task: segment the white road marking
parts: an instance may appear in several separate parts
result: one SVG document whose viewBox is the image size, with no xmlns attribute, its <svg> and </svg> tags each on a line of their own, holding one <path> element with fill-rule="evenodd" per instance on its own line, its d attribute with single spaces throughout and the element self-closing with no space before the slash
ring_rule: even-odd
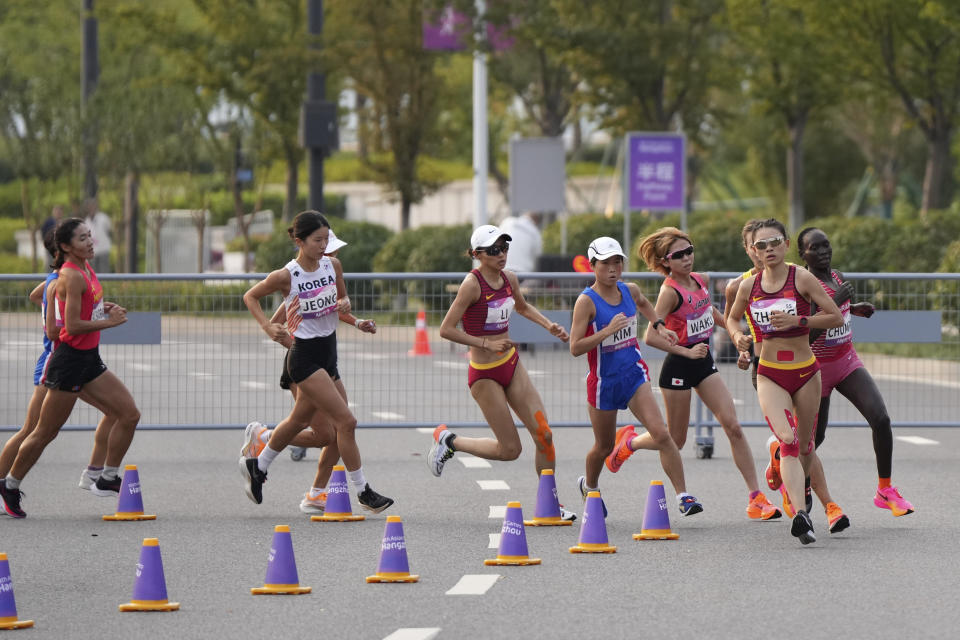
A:
<svg viewBox="0 0 960 640">
<path fill-rule="evenodd" d="M 432 364 L 439 367 L 462 370 L 467 368 L 467 363 L 463 362 L 441 361 L 436 361 Z"/>
<path fill-rule="evenodd" d="M 263 382 L 255 381 L 242 381 L 241 386 L 249 389 L 256 390 L 265 390 L 268 388 L 268 384 Z"/>
<path fill-rule="evenodd" d="M 897 439 L 911 444 L 918 445 L 936 445 L 940 444 L 938 441 L 917 436 L 896 436 Z"/>
<path fill-rule="evenodd" d="M 204 380 L 213 378 L 217 377 L 216 374 L 204 372 L 189 372 L 188 375 L 200 379 L 204 379 Z"/>
<path fill-rule="evenodd" d="M 527 372 L 529 377 L 540 377 L 546 375 L 547 371 L 535 370 L 528 370 Z"/>
<path fill-rule="evenodd" d="M 404 415 L 392 412 L 384 411 L 375 411 L 370 413 L 375 417 L 386 420 L 400 420 L 405 418 Z"/>
<path fill-rule="evenodd" d="M 148 364 L 140 363 L 131 363 L 127 366 L 136 371 L 147 372 L 156 370 L 156 366 Z"/>
<path fill-rule="evenodd" d="M 455 586 L 446 592 L 446 595 L 483 595 L 500 579 L 500 574 L 467 574 L 462 577 Z"/>
<path fill-rule="evenodd" d="M 501 480 L 478 480 L 477 482 L 481 489 L 481 490 L 488 491 L 509 490 L 510 488 L 506 482 Z"/>
<path fill-rule="evenodd" d="M 432 434 L 435 428 L 433 427 L 421 427 L 416 429 L 417 432 L 423 434 Z"/>
<path fill-rule="evenodd" d="M 491 505 L 489 508 L 489 513 L 488 518 L 494 519 L 504 519 L 506 512 L 506 505 Z"/>
<path fill-rule="evenodd" d="M 943 387 L 955 389 L 960 389 L 960 382 L 927 378 L 923 379 L 917 376 L 908 376 L 888 374 L 873 374 L 873 377 L 878 380 L 883 380 L 897 382 L 903 382 Z"/>
<path fill-rule="evenodd" d="M 465 468 L 491 468 L 492 466 L 487 460 L 466 454 L 461 454 L 460 456 L 456 456 L 455 459 L 459 460 Z"/>
<path fill-rule="evenodd" d="M 437 637 L 442 628 L 400 628 L 383 639 L 386 640 L 431 640 Z"/>
<path fill-rule="evenodd" d="M 493 549 L 499 549 L 501 534 L 499 533 L 492 533 L 487 535 L 489 535 L 489 539 L 488 548 Z"/>
<path fill-rule="evenodd" d="M 386 359 L 391 356 L 387 354 L 375 353 L 359 353 L 352 356 L 354 358 L 361 360 L 367 360 L 371 361 L 378 360 L 382 360 Z"/>
</svg>

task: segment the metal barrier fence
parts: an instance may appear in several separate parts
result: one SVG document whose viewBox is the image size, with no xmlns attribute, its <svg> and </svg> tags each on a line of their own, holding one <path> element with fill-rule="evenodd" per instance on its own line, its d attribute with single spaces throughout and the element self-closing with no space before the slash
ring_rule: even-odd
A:
<svg viewBox="0 0 960 640">
<path fill-rule="evenodd" d="M 102 276 L 106 298 L 141 314 L 124 326 L 121 344 L 110 344 L 111 334 L 120 335 L 120 327 L 103 332 L 102 358 L 130 389 L 142 413 L 141 428 L 234 428 L 255 419 L 275 424 L 289 412 L 292 398 L 278 386 L 284 349 L 266 337 L 243 306 L 242 293 L 264 274 L 228 276 L 115 274 Z M 338 331 L 339 369 L 360 426 L 484 425 L 483 416 L 467 391 L 467 348 L 441 340 L 437 329 L 465 274 L 459 273 L 347 274 L 346 282 L 356 316 L 377 319 L 377 335 L 364 334 L 342 323 Z M 896 274 L 858 273 L 846 275 L 854 282 L 857 300 L 870 300 L 883 311 L 937 312 L 941 324 L 938 344 L 911 344 L 914 324 L 880 343 L 858 345 L 858 351 L 879 385 L 896 426 L 958 426 L 957 393 L 960 388 L 960 274 Z M 0 275 L 0 430 L 17 429 L 24 418 L 41 338 L 40 314 L 26 297 L 43 275 Z M 521 348 L 521 359 L 542 397 L 552 426 L 588 425 L 585 391 L 586 357 L 572 358 L 566 346 L 515 314 L 510 331 L 532 341 Z M 568 318 L 578 293 L 592 282 L 592 274 L 539 273 L 520 278 L 528 300 L 555 318 Z M 720 372 L 731 391 L 744 426 L 764 425 L 749 374 L 736 368 L 725 332 L 718 330 L 714 346 Z M 831 425 L 865 425 L 857 410 L 836 393 L 831 408 Z M 414 342 L 417 311 L 425 310 L 431 356 L 408 355 Z M 96 411 L 79 402 L 66 428 L 89 428 L 99 420 Z M 630 273 L 623 277 L 636 282 L 652 301 L 662 279 L 654 273 Z M 651 348 L 642 347 L 655 384 L 663 356 Z M 724 283 L 735 273 L 711 273 L 711 285 L 719 305 Z M 716 424 L 707 411 L 697 405 L 690 420 L 699 427 Z M 625 411 L 620 421 L 633 420 Z"/>
</svg>

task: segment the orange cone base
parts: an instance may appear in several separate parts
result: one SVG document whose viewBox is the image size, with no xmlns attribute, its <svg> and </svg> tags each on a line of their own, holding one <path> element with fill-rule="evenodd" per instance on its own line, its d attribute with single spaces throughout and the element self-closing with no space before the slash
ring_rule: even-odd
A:
<svg viewBox="0 0 960 640">
<path fill-rule="evenodd" d="M 570 553 L 615 553 L 618 547 L 607 544 L 585 543 L 569 548 Z"/>
<path fill-rule="evenodd" d="M 115 514 L 102 516 L 103 521 L 131 521 L 152 520 L 156 520 L 157 516 L 155 515 L 145 514 L 142 512 L 137 513 L 133 512 L 116 512 Z"/>
<path fill-rule="evenodd" d="M 311 521 L 326 522 L 344 522 L 361 521 L 365 520 L 365 516 L 361 515 L 357 515 L 350 513 L 325 513 L 322 515 L 311 516 Z"/>
<path fill-rule="evenodd" d="M 664 530 L 659 529 L 657 530 L 643 530 L 639 533 L 633 535 L 633 540 L 676 540 L 680 537 L 678 534 L 668 529 Z"/>
<path fill-rule="evenodd" d="M 312 589 L 311 587 L 302 587 L 298 584 L 265 584 L 263 587 L 251 588 L 251 594 L 256 595 L 298 595 L 310 593 Z"/>
<path fill-rule="evenodd" d="M 34 620 L 19 620 L 15 618 L 5 617 L 0 619 L 0 630 L 8 630 L 29 628 L 34 626 Z"/>
<path fill-rule="evenodd" d="M 380 573 L 366 577 L 366 583 L 414 583 L 419 581 L 419 575 L 404 573 Z"/>
<path fill-rule="evenodd" d="M 541 564 L 541 558 L 531 558 L 527 556 L 498 556 L 497 558 L 484 560 L 484 564 L 487 566 L 518 566 L 537 565 Z"/>
<path fill-rule="evenodd" d="M 128 603 L 119 605 L 119 610 L 122 612 L 145 611 L 177 611 L 180 607 L 180 603 L 176 602 L 165 601 L 132 601 Z"/>
<path fill-rule="evenodd" d="M 559 517 L 541 518 L 535 518 L 531 520 L 524 520 L 524 526 L 572 526 L 573 522 L 568 520 L 564 520 Z"/>
</svg>

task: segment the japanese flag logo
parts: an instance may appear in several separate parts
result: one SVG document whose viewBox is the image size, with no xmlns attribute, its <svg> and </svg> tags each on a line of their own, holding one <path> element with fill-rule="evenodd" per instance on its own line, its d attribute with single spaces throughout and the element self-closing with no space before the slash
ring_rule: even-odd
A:
<svg viewBox="0 0 960 640">
<path fill-rule="evenodd" d="M 674 386 L 683 386 L 684 382 L 683 379 L 676 378 L 672 378 L 671 381 L 671 385 Z"/>
</svg>

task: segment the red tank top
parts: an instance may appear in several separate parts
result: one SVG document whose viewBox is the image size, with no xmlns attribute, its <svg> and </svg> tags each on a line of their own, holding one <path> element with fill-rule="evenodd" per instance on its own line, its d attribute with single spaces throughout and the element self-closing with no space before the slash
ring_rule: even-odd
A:
<svg viewBox="0 0 960 640">
<path fill-rule="evenodd" d="M 99 320 L 104 317 L 103 296 L 103 290 L 90 264 L 86 265 L 89 270 L 89 277 L 84 269 L 67 260 L 60 269 L 72 269 L 80 272 L 85 281 L 86 286 L 81 298 L 81 319 L 86 321 Z M 78 350 L 88 350 L 99 346 L 100 331 L 74 335 L 68 333 L 66 327 L 62 326 L 59 336 L 60 341 Z M 58 289 L 56 300 L 59 319 L 65 320 L 65 300 L 60 297 Z"/>
<path fill-rule="evenodd" d="M 810 305 L 797 290 L 795 282 L 797 266 L 790 263 L 786 280 L 782 288 L 775 292 L 767 293 L 762 288 L 762 272 L 756 275 L 750 295 L 748 320 L 752 325 L 751 329 L 756 334 L 762 335 L 764 339 L 771 338 L 783 338 L 808 335 L 810 330 L 806 327 L 796 327 L 779 331 L 774 329 L 770 322 L 770 313 L 775 310 L 798 316 L 810 316 Z"/>
<path fill-rule="evenodd" d="M 821 333 L 811 346 L 814 354 L 818 360 L 829 362 L 836 360 L 845 355 L 853 348 L 850 309 L 850 300 L 848 299 L 839 307 L 844 321 L 843 326 L 828 329 Z M 832 282 L 825 282 L 821 280 L 820 285 L 831 298 L 836 294 L 837 290 L 833 288 Z M 838 272 L 831 270 L 831 275 L 839 284 L 844 283 Z"/>
<path fill-rule="evenodd" d="M 699 274 L 691 273 L 691 277 L 699 286 L 696 291 L 690 291 L 684 288 L 670 276 L 665 279 L 665 284 L 674 288 L 680 298 L 680 305 L 664 318 L 666 327 L 672 330 L 678 335 L 678 345 L 688 346 L 701 342 L 709 340 L 714 328 L 713 310 L 709 294 L 704 280 Z"/>
<path fill-rule="evenodd" d="M 498 289 L 493 289 L 482 276 L 478 268 L 469 272 L 476 277 L 480 285 L 481 291 L 480 298 L 467 309 L 462 318 L 463 331 L 472 336 L 485 336 L 502 334 L 508 330 L 509 319 L 514 307 L 513 289 L 504 275 L 504 285 Z"/>
</svg>

